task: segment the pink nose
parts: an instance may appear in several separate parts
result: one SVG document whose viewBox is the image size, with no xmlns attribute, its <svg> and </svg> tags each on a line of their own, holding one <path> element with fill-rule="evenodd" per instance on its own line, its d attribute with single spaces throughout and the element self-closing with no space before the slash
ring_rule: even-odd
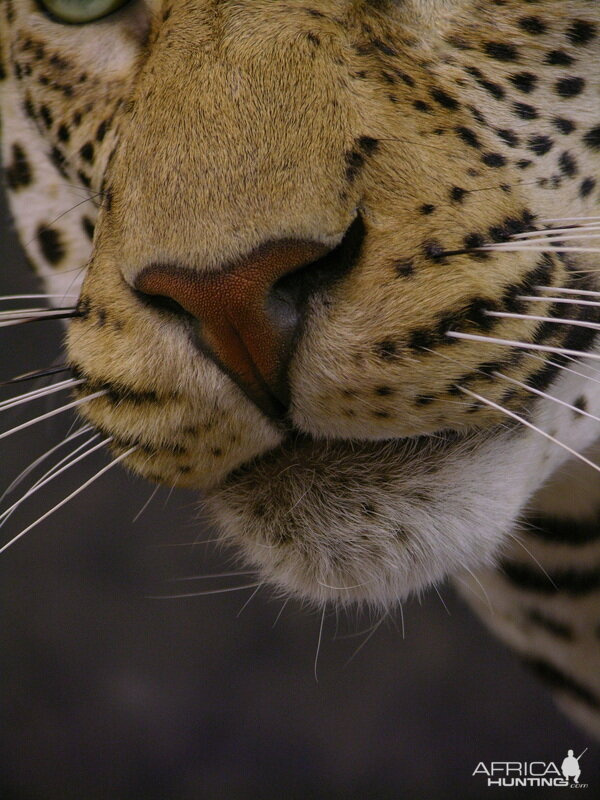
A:
<svg viewBox="0 0 600 800">
<path fill-rule="evenodd" d="M 215 361 L 243 390 L 252 401 L 267 414 L 278 416 L 288 404 L 287 370 L 300 320 L 300 314 L 297 299 L 278 292 L 274 285 L 283 277 L 323 257 L 329 251 L 326 246 L 317 242 L 285 240 L 262 246 L 241 262 L 223 270 L 202 273 L 189 269 L 166 265 L 152 265 L 142 271 L 136 281 L 136 289 L 147 296 L 169 298 L 199 321 L 199 341 L 201 349 Z"/>
</svg>

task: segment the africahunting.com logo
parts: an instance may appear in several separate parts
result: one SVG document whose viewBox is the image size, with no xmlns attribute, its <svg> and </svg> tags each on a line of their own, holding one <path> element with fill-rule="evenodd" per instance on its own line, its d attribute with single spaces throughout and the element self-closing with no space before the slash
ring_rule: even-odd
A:
<svg viewBox="0 0 600 800">
<path fill-rule="evenodd" d="M 472 775 L 485 777 L 488 787 L 538 787 L 584 789 L 589 787 L 586 783 L 580 783 L 581 770 L 579 761 L 587 750 L 587 748 L 578 756 L 574 756 L 574 751 L 570 749 L 559 766 L 558 762 L 532 761 L 528 762 L 506 761 L 479 762 Z"/>
</svg>

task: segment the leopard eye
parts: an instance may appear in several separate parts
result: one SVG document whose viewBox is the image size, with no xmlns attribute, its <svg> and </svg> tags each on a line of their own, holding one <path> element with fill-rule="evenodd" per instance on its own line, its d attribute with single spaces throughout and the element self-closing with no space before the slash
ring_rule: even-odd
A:
<svg viewBox="0 0 600 800">
<path fill-rule="evenodd" d="M 82 24 L 94 21 L 114 12 L 131 0 L 40 0 L 40 3 L 49 14 L 61 21 L 72 24 Z"/>
</svg>

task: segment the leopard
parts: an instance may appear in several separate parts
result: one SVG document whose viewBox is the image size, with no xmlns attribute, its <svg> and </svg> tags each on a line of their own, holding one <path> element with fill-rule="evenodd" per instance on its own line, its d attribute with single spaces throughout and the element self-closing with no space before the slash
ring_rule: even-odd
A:
<svg viewBox="0 0 600 800">
<path fill-rule="evenodd" d="M 45 288 L 49 308 L 4 315 L 4 324 L 64 317 L 68 403 L 123 466 L 155 483 L 197 490 L 223 539 L 275 591 L 320 607 L 363 605 L 388 611 L 449 577 L 489 627 L 550 687 L 559 706 L 590 733 L 600 736 L 600 498 L 598 425 L 600 421 L 598 237 L 600 210 L 600 8 L 594 0 L 2 0 L 0 6 L 2 161 L 13 221 L 29 262 Z"/>
</svg>

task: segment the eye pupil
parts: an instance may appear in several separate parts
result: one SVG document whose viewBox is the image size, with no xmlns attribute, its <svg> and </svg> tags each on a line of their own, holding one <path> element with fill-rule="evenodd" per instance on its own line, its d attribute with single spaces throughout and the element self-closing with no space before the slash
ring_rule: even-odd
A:
<svg viewBox="0 0 600 800">
<path fill-rule="evenodd" d="M 127 4 L 131 0 L 39 0 L 41 6 L 51 17 L 61 22 L 72 24 L 84 24 L 98 20 L 112 13 Z"/>
</svg>

